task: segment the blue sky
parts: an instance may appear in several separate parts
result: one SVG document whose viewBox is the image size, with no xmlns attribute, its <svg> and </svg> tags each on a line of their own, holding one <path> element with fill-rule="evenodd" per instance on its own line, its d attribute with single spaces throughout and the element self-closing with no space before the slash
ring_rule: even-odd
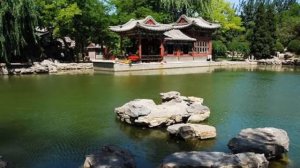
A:
<svg viewBox="0 0 300 168">
<path fill-rule="evenodd" d="M 239 2 L 239 0 L 226 0 L 232 3 L 238 4 Z"/>
</svg>

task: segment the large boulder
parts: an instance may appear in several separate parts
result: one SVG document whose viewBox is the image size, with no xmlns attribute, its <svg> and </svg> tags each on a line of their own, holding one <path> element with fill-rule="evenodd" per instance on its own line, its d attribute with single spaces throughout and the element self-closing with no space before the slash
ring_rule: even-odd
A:
<svg viewBox="0 0 300 168">
<path fill-rule="evenodd" d="M 215 138 L 217 134 L 216 132 L 216 128 L 212 126 L 197 124 L 191 124 L 187 123 L 189 124 L 177 124 L 167 127 L 167 131 L 172 135 L 174 135 L 182 138 L 186 140 L 187 139 L 206 139 Z"/>
<path fill-rule="evenodd" d="M 201 105 L 203 104 L 197 103 L 193 103 L 188 107 L 187 108 L 187 112 L 193 114 L 188 118 L 188 122 L 191 123 L 198 123 L 203 121 L 209 117 L 210 115 L 210 109 L 206 106 Z"/>
<path fill-rule="evenodd" d="M 263 154 L 265 155 L 267 159 L 277 159 L 282 158 L 283 154 L 289 151 L 289 138 L 287 132 L 281 129 L 273 128 L 257 128 L 255 129 L 249 128 L 243 130 L 235 137 L 230 140 L 228 144 L 229 149 L 231 149 L 233 153 L 253 152 Z"/>
<path fill-rule="evenodd" d="M 234 154 L 228 154 L 220 152 L 203 152 L 193 151 L 191 152 L 180 152 L 172 154 L 166 157 L 163 161 L 160 167 L 163 168 L 184 168 L 188 167 L 215 168 L 231 168 L 235 167 L 240 168 L 267 168 L 269 163 L 263 154 L 248 153 Z"/>
<path fill-rule="evenodd" d="M 115 146 L 109 145 L 107 146 L 105 146 L 96 154 L 86 156 L 86 159 L 83 166 L 85 168 L 135 168 L 136 166 L 135 162 L 131 153 L 128 151 Z"/>
<path fill-rule="evenodd" d="M 24 75 L 27 74 L 32 74 L 36 71 L 34 69 L 30 68 L 21 68 L 20 70 L 20 74 Z"/>
<path fill-rule="evenodd" d="M 49 71 L 49 73 L 57 73 L 58 72 L 57 68 L 57 64 L 58 64 L 60 63 L 56 60 L 53 61 L 49 59 L 50 60 L 43 60 L 40 64 L 43 66 L 47 67 Z"/>
<path fill-rule="evenodd" d="M 115 108 L 115 112 L 120 120 L 127 123 L 132 124 L 146 126 L 150 127 L 167 126 L 178 123 L 186 122 L 189 119 L 190 122 L 199 122 L 204 120 L 208 118 L 210 114 L 209 108 L 203 105 L 202 106 L 203 99 L 201 98 L 180 96 L 180 92 L 170 92 L 166 93 L 161 93 L 161 97 L 163 102 L 162 104 L 156 105 L 153 100 L 145 99 L 137 99 L 129 102 L 120 107 Z"/>
<path fill-rule="evenodd" d="M 7 163 L 6 162 L 2 160 L 2 156 L 0 156 L 0 168 L 6 168 L 7 167 Z"/>
<path fill-rule="evenodd" d="M 31 69 L 34 73 L 39 74 L 45 73 L 49 73 L 49 71 L 48 67 L 44 66 L 37 62 L 35 62 L 32 67 L 31 67 L 27 69 Z"/>
</svg>

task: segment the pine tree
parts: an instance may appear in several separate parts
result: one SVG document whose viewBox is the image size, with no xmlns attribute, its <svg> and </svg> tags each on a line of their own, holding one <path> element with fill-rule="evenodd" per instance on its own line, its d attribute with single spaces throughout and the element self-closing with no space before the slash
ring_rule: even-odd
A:
<svg viewBox="0 0 300 168">
<path fill-rule="evenodd" d="M 268 58 L 271 54 L 271 50 L 270 45 L 268 45 L 269 39 L 270 41 L 269 35 L 268 24 L 267 20 L 265 7 L 264 4 L 261 3 L 258 8 L 256 14 L 255 21 L 254 19 L 255 25 L 255 26 L 253 30 L 253 36 L 251 40 L 251 52 L 255 57 L 257 59 Z"/>
<path fill-rule="evenodd" d="M 275 53 L 275 47 L 277 39 L 276 29 L 277 21 L 275 11 L 275 6 L 273 5 L 269 5 L 267 10 L 266 13 L 266 18 L 268 30 L 267 33 L 268 31 L 267 38 L 268 36 L 268 41 L 267 45 L 269 45 L 270 49 L 270 54 L 274 55 Z"/>
</svg>

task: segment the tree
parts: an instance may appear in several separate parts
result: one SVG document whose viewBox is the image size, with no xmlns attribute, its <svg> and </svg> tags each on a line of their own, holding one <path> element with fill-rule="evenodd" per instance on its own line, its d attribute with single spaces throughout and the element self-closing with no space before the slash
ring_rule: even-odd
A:
<svg viewBox="0 0 300 168">
<path fill-rule="evenodd" d="M 298 54 L 300 54 L 300 38 L 299 40 L 295 39 L 297 40 L 292 40 L 288 45 L 288 50 L 292 52 L 294 52 Z"/>
<path fill-rule="evenodd" d="M 221 30 L 225 32 L 229 30 L 232 30 L 241 31 L 245 29 L 242 26 L 241 18 L 240 17 L 236 15 L 236 11 L 232 8 L 230 3 L 225 1 L 226 0 L 211 0 L 211 6 L 210 11 L 208 15 L 209 20 L 220 23 L 221 25 Z"/>
<path fill-rule="evenodd" d="M 213 54 L 214 58 L 219 57 L 225 57 L 226 55 L 227 48 L 225 44 L 221 41 L 213 41 Z"/>
<path fill-rule="evenodd" d="M 211 3 L 210 0 L 160 0 L 161 4 L 163 5 L 165 9 L 170 10 L 168 11 L 172 13 L 172 16 L 173 20 L 177 19 L 180 15 L 185 14 L 189 16 L 195 16 L 199 15 L 203 16 L 206 15 L 209 11 Z"/>
<path fill-rule="evenodd" d="M 30 0 L 6 0 L 0 2 L 0 61 L 5 61 L 3 62 L 9 63 L 12 59 L 16 59 L 20 61 L 26 61 L 33 58 L 38 55 L 38 49 L 37 42 L 35 34 L 35 27 L 37 23 L 35 7 L 34 1 Z"/>
<path fill-rule="evenodd" d="M 300 4 L 298 3 L 294 3 L 296 4 L 291 5 L 288 10 L 284 11 L 279 14 L 278 29 L 278 38 L 281 43 L 285 46 L 286 46 L 290 43 L 289 42 L 295 39 L 300 38 L 300 12 L 299 14 L 300 8 Z"/>
<path fill-rule="evenodd" d="M 103 47 L 106 41 L 110 41 L 110 37 L 111 33 L 107 30 L 110 23 L 110 19 L 108 17 L 107 10 L 102 1 L 96 0 L 87 0 L 83 1 L 79 0 L 36 0 L 38 5 L 38 10 L 40 14 L 39 19 L 39 23 L 40 27 L 46 28 L 53 29 L 53 34 L 55 38 L 59 38 L 63 37 L 68 36 L 75 40 L 75 55 L 78 62 L 80 56 L 83 56 L 84 49 L 88 44 L 90 42 L 94 42 L 102 45 Z"/>
<path fill-rule="evenodd" d="M 239 39 L 234 39 L 233 41 L 229 43 L 227 49 L 228 47 L 228 50 L 232 52 L 232 56 L 236 56 L 236 54 L 240 54 L 245 57 L 246 56 L 248 56 L 250 52 L 250 47 L 248 42 L 237 40 Z"/>
<path fill-rule="evenodd" d="M 251 53 L 258 59 L 266 58 L 270 57 L 271 53 L 271 47 L 269 44 L 270 35 L 269 32 L 267 22 L 266 12 L 264 4 L 261 3 L 257 10 L 256 15 L 254 22 L 255 22 L 255 26 L 253 30 L 253 36 L 251 40 Z"/>
<path fill-rule="evenodd" d="M 161 7 L 161 5 L 160 1 L 156 0 L 128 0 L 124 1 L 116 0 L 111 0 L 111 4 L 110 5 L 114 7 L 114 12 L 111 16 L 111 20 L 113 24 L 122 24 L 126 22 L 131 19 L 139 19 L 144 18 L 149 15 L 153 16 L 157 21 L 162 22 L 166 22 L 170 21 L 171 16 L 165 9 Z"/>
<path fill-rule="evenodd" d="M 275 45 L 276 45 L 277 37 L 277 27 L 277 22 L 275 10 L 275 6 L 273 5 L 269 5 L 267 8 L 266 15 L 265 13 L 266 17 L 267 30 L 268 34 L 267 35 L 268 39 L 268 43 L 270 50 L 270 54 L 274 55 L 276 50 Z"/>
<path fill-rule="evenodd" d="M 69 33 L 72 31 L 73 21 L 76 15 L 77 16 L 82 14 L 82 10 L 78 7 L 77 2 L 71 2 L 68 0 L 56 0 L 52 1 L 46 0 L 36 0 L 37 8 L 39 15 L 38 20 L 39 18 L 39 27 L 44 28 L 52 28 L 54 29 L 53 33 L 55 37 L 60 37 L 65 35 Z"/>
</svg>

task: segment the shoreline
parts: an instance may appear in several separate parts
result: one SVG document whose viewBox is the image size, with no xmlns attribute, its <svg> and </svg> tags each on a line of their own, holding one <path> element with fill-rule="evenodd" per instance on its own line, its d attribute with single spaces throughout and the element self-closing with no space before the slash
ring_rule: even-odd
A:
<svg viewBox="0 0 300 168">
<path fill-rule="evenodd" d="M 0 64 L 0 75 L 29 75 L 48 74 L 56 74 L 77 73 L 89 73 L 93 71 L 93 67 L 92 63 L 61 63 L 55 60 L 53 61 L 49 60 L 45 60 L 41 62 L 34 62 L 32 66 L 30 66 L 23 64 L 16 64 L 9 68 L 4 64 Z"/>
<path fill-rule="evenodd" d="M 210 61 L 177 62 L 161 63 L 149 63 L 129 64 L 119 63 L 115 61 L 97 61 L 96 64 L 100 62 L 105 64 L 104 67 L 100 67 L 95 66 L 95 62 L 91 63 L 60 63 L 57 61 L 53 61 L 45 60 L 41 62 L 36 62 L 30 67 L 10 68 L 12 69 L 7 68 L 5 64 L 0 63 L 0 75 L 10 75 L 8 76 L 17 75 L 33 75 L 46 74 L 50 75 L 77 74 L 92 74 L 96 73 L 109 74 L 113 74 L 118 76 L 135 75 L 178 75 L 182 74 L 205 73 L 210 73 L 217 69 L 230 68 L 237 69 L 241 68 L 245 68 L 251 70 L 257 69 L 279 71 L 286 70 L 290 71 L 299 66 L 296 64 L 293 65 L 289 64 L 279 63 L 272 60 L 244 61 L 222 61 L 218 62 Z M 111 65 L 107 67 L 107 63 Z"/>
<path fill-rule="evenodd" d="M 174 62 L 170 62 L 164 63 L 166 62 L 154 63 L 147 63 L 127 64 L 115 61 L 94 61 L 93 64 L 94 70 L 98 72 L 131 72 L 135 71 L 154 70 L 176 69 L 189 68 L 209 67 L 213 67 L 234 66 L 257 66 L 258 64 L 257 62 L 241 61 L 224 61 L 220 62 L 208 61 L 194 61 Z"/>
</svg>

